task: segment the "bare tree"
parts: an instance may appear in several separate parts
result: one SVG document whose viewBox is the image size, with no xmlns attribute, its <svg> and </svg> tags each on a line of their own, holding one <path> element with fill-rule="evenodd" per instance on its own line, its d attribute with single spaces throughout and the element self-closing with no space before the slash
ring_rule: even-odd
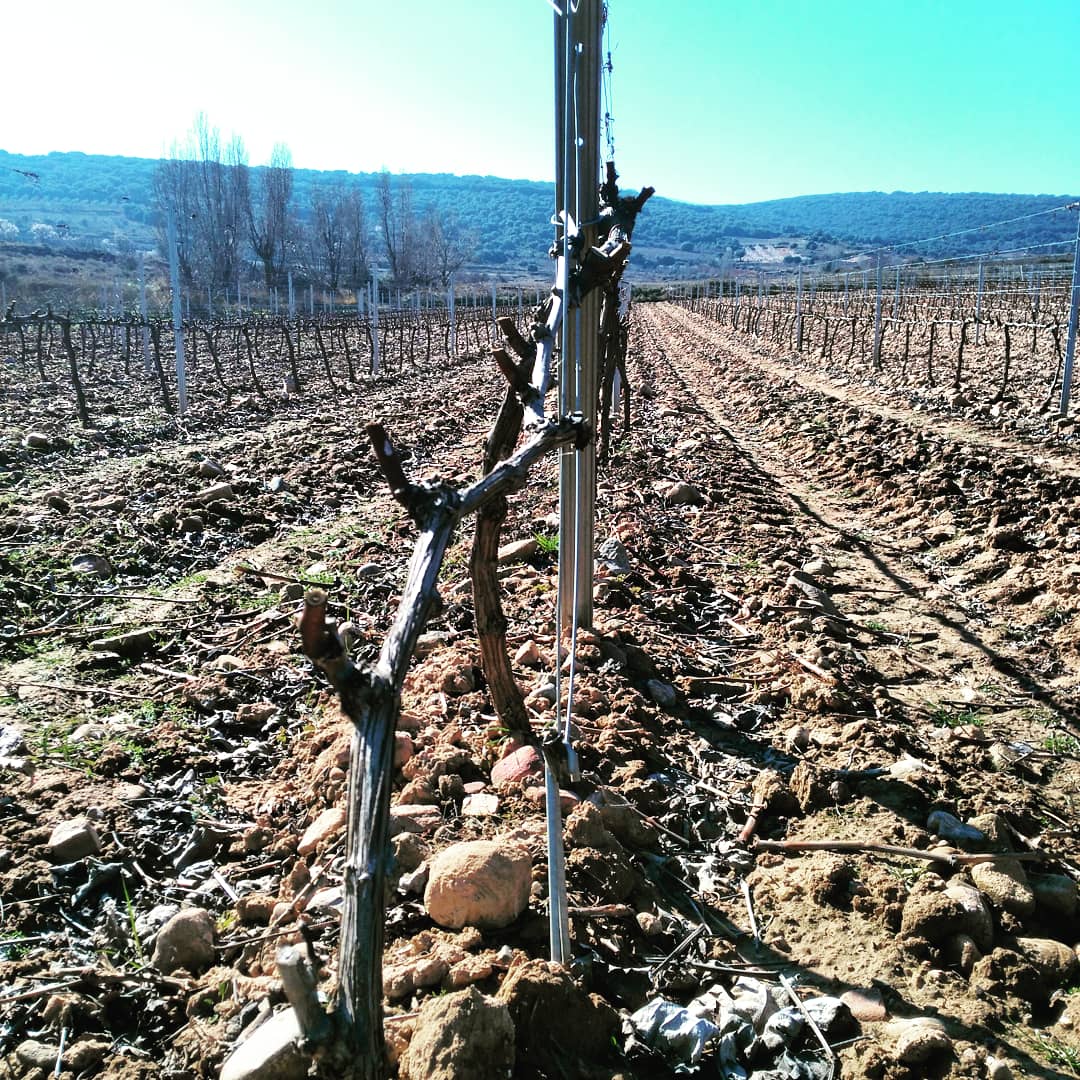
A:
<svg viewBox="0 0 1080 1080">
<path fill-rule="evenodd" d="M 471 257 L 477 246 L 477 237 L 474 232 L 463 229 L 454 211 L 442 213 L 431 207 L 426 214 L 423 229 L 427 244 L 427 262 L 432 280 L 444 288 L 449 285 L 451 276 L 459 270 Z"/>
<path fill-rule="evenodd" d="M 359 184 L 353 184 L 347 189 L 343 208 L 344 226 L 343 279 L 348 286 L 355 290 L 368 282 L 370 278 L 370 236 L 368 231 L 363 198 Z"/>
<path fill-rule="evenodd" d="M 201 254 L 198 246 L 196 224 L 198 217 L 195 198 L 195 163 L 184 159 L 178 147 L 174 144 L 171 158 L 162 160 L 155 170 L 153 178 L 154 201 L 160 213 L 157 230 L 160 249 L 165 250 L 166 238 L 166 219 L 169 213 L 173 214 L 176 225 L 180 275 L 184 285 L 190 289 L 197 284 L 200 277 Z"/>
<path fill-rule="evenodd" d="M 418 265 L 417 236 L 418 230 L 412 204 L 412 189 L 408 180 L 402 179 L 394 185 L 388 172 L 384 170 L 380 175 L 377 191 L 378 205 L 383 242 L 389 266 L 392 284 L 399 288 L 408 288 L 414 284 Z"/>
<path fill-rule="evenodd" d="M 247 209 L 248 221 L 248 234 L 254 252 L 262 263 L 265 282 L 268 291 L 279 283 L 285 268 L 289 228 L 291 223 L 290 206 L 293 190 L 293 167 L 291 153 L 285 144 L 278 143 L 274 146 L 269 165 L 255 173 L 255 184 L 250 185 Z"/>
<path fill-rule="evenodd" d="M 311 216 L 308 241 L 310 267 L 325 286 L 333 290 L 343 287 L 356 289 L 369 279 L 369 242 L 363 198 L 359 184 L 338 181 L 330 184 L 313 184 L 311 196 Z"/>
<path fill-rule="evenodd" d="M 341 281 L 345 244 L 344 186 L 339 182 L 327 185 L 315 182 L 311 189 L 311 217 L 310 228 L 311 266 L 323 284 L 332 291 L 336 291 Z"/>
<path fill-rule="evenodd" d="M 215 286 L 230 285 L 235 281 L 245 240 L 249 201 L 245 152 L 242 140 L 235 135 L 223 149 L 219 128 L 211 126 L 205 114 L 199 113 L 184 145 L 173 149 L 173 162 L 162 162 L 165 194 L 173 197 L 167 204 L 176 208 L 178 221 L 182 215 L 190 225 L 178 236 L 178 245 L 187 249 L 185 258 L 190 267 L 189 282 Z"/>
</svg>

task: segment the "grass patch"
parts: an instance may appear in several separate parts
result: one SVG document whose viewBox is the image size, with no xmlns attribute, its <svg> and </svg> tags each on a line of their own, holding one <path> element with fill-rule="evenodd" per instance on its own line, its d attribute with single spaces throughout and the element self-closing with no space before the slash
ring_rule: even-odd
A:
<svg viewBox="0 0 1080 1080">
<path fill-rule="evenodd" d="M 1080 756 L 1080 741 L 1074 736 L 1056 732 L 1047 736 L 1043 742 L 1043 748 L 1052 753 L 1067 756 Z"/>
<path fill-rule="evenodd" d="M 557 555 L 559 547 L 559 535 L 550 536 L 534 532 L 533 537 L 537 543 L 540 551 L 546 555 L 551 556 Z"/>
<path fill-rule="evenodd" d="M 1053 1036 L 1040 1033 L 1034 1037 L 1033 1044 L 1038 1053 L 1043 1056 L 1052 1066 L 1066 1069 L 1076 1076 L 1080 1076 L 1080 1050 Z"/>
<path fill-rule="evenodd" d="M 958 710 L 947 706 L 937 705 L 931 711 L 931 719 L 936 727 L 955 728 L 960 726 L 971 725 L 982 728 L 986 722 L 985 716 L 973 709 Z"/>
</svg>

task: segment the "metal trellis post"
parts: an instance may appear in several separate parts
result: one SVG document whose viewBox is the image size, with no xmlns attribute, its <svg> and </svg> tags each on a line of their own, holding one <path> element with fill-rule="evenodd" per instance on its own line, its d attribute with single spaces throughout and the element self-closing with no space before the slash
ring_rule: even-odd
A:
<svg viewBox="0 0 1080 1080">
<path fill-rule="evenodd" d="M 881 368 L 881 319 L 883 259 L 879 251 L 877 261 L 876 288 L 873 347 L 872 356 L 872 366 L 876 369 Z"/>
<path fill-rule="evenodd" d="M 150 354 L 150 339 L 148 321 L 148 310 L 145 279 L 145 256 L 140 256 L 138 267 L 139 295 L 139 304 L 141 324 L 140 328 L 144 366 L 144 372 L 148 374 L 152 371 L 152 366 Z"/>
<path fill-rule="evenodd" d="M 1074 260 L 1072 276 L 1070 308 L 1066 351 L 1064 360 L 1059 413 L 1064 418 L 1068 413 L 1077 333 L 1078 315 L 1080 308 L 1080 213 L 1078 213 L 1077 237 L 1074 248 Z M 1073 209 L 1080 211 L 1080 204 L 1074 204 Z"/>
<path fill-rule="evenodd" d="M 175 216 L 170 209 L 167 219 L 170 279 L 172 298 L 172 312 L 176 359 L 176 370 L 179 416 L 184 416 L 187 410 L 187 395 L 185 361 L 181 307 L 181 299 L 179 279 L 177 240 Z"/>
</svg>

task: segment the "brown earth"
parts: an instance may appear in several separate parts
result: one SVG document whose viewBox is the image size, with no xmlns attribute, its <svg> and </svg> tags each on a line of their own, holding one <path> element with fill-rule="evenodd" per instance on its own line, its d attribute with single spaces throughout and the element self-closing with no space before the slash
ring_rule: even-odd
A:
<svg viewBox="0 0 1080 1080">
<path fill-rule="evenodd" d="M 599 474 L 597 540 L 619 539 L 630 568 L 598 570 L 595 627 L 579 636 L 574 710 L 583 780 L 567 828 L 576 986 L 526 961 L 546 956 L 546 863 L 539 790 L 526 783 L 494 792 L 490 769 L 507 748 L 479 671 L 467 577 L 469 528 L 452 545 L 443 573 L 442 601 L 405 692 L 398 803 L 429 806 L 395 842 L 401 884 L 389 903 L 387 932 L 388 1042 L 396 1061 L 425 1000 L 470 985 L 507 1004 L 517 1030 L 518 1076 L 659 1076 L 667 1067 L 610 1039 L 617 1019 L 659 995 L 681 1003 L 742 973 L 795 979 L 803 997 L 861 991 L 861 1028 L 838 1049 L 842 1077 L 984 1077 L 1080 1075 L 1074 965 L 1062 959 L 1080 940 L 1075 921 L 1080 502 L 1080 456 L 1067 436 L 1044 448 L 954 415 L 947 426 L 910 407 L 901 394 L 842 386 L 805 360 L 770 355 L 675 305 L 638 306 L 630 359 L 634 419 Z M 354 624 L 356 654 L 372 659 L 394 610 L 414 532 L 383 488 L 359 432 L 370 416 L 386 422 L 415 476 L 473 477 L 501 388 L 489 360 L 474 359 L 369 385 L 339 406 L 327 399 L 292 401 L 270 417 L 234 410 L 186 434 L 152 418 L 83 433 L 37 397 L 5 400 L 0 596 L 3 600 L 0 834 L 0 1076 L 48 1076 L 64 1039 L 59 1076 L 209 1077 L 265 1002 L 282 1002 L 273 949 L 303 927 L 333 984 L 342 837 L 324 811 L 343 805 L 347 733 L 327 689 L 302 656 L 292 623 L 305 580 L 328 584 L 335 613 Z M 509 835 L 533 855 L 532 902 L 516 922 L 500 930 L 441 931 L 427 917 L 413 873 L 451 842 Z M 544 462 L 528 492 L 514 497 L 504 541 L 540 537 L 535 553 L 502 573 L 517 673 L 538 724 L 549 714 L 554 651 L 554 462 Z M 153 965 L 160 927 L 180 905 L 206 908 L 214 922 L 213 957 L 165 973 Z M 780 854 L 737 839 L 741 831 L 767 840 L 850 841 L 934 852 L 937 860 L 857 850 Z M 983 829 L 964 852 L 1019 853 L 1028 861 L 950 866 L 938 811 Z M 924 1063 L 900 1059 L 897 1020 L 937 1017 L 949 1036 Z M 101 847 L 63 862 L 47 850 L 55 825 L 86 817 Z M 544 1004 L 603 1039 L 576 1038 L 536 1056 Z M 72 444 L 45 452 L 20 447 L 21 436 L 45 424 Z M 499 795 L 494 815 L 463 812 L 473 793 Z"/>
</svg>

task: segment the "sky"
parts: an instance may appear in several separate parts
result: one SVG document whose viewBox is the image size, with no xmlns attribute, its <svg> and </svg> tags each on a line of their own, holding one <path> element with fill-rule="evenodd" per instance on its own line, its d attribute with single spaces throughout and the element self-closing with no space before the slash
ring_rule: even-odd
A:
<svg viewBox="0 0 1080 1080">
<path fill-rule="evenodd" d="M 1062 194 L 1080 191 L 1080 137 L 1075 122 L 1077 42 L 1080 38 L 1080 0 L 667 0 L 608 0 L 615 155 L 624 188 L 652 184 L 661 196 L 699 203 L 735 203 L 839 191 L 978 191 Z M 267 161 L 275 141 L 288 144 L 297 167 L 365 171 L 470 173 L 545 180 L 553 174 L 553 18 L 551 0 L 275 0 L 56 0 L 42 8 L 24 2 L 5 7 L 3 56 L 0 149 L 29 155 L 57 150 L 153 157 L 165 156 L 203 110 L 224 135 L 242 136 L 252 165 Z"/>
</svg>

